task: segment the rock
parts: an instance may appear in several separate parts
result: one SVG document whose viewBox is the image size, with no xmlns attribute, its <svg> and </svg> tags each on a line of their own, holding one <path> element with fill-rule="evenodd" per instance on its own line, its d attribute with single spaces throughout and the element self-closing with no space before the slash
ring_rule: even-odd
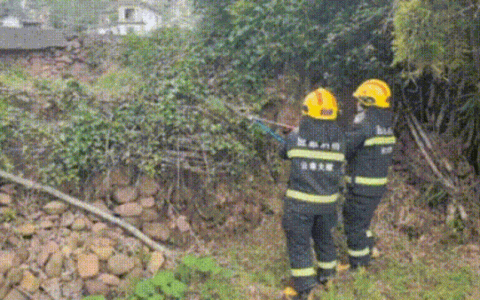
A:
<svg viewBox="0 0 480 300">
<path fill-rule="evenodd" d="M 58 277 L 60 276 L 62 272 L 63 262 L 63 256 L 61 252 L 57 252 L 53 253 L 45 267 L 45 273 L 46 273 L 48 277 L 52 278 L 53 277 Z"/>
<path fill-rule="evenodd" d="M 120 187 L 116 189 L 113 195 L 114 200 L 118 203 L 125 203 L 134 201 L 137 198 L 138 194 L 137 189 L 133 187 L 129 186 L 125 187 Z"/>
<path fill-rule="evenodd" d="M 60 226 L 64 227 L 68 227 L 72 225 L 75 220 L 75 215 L 71 212 L 69 211 L 65 213 L 61 216 Z"/>
<path fill-rule="evenodd" d="M 80 236 L 77 232 L 73 232 L 66 240 L 66 241 L 65 245 L 69 246 L 72 250 L 72 251 L 76 249 L 79 245 L 81 243 Z"/>
<path fill-rule="evenodd" d="M 77 267 L 78 271 L 81 278 L 89 278 L 98 275 L 99 271 L 99 257 L 94 254 L 81 254 L 78 256 Z"/>
<path fill-rule="evenodd" d="M 146 197 L 148 198 L 144 198 L 140 199 L 140 205 L 144 208 L 151 208 L 155 206 L 155 199 L 152 197 Z"/>
<path fill-rule="evenodd" d="M 116 242 L 110 238 L 104 237 L 100 237 L 93 240 L 92 244 L 98 246 L 115 246 Z"/>
<path fill-rule="evenodd" d="M 50 241 L 46 243 L 46 244 L 42 246 L 39 254 L 37 258 L 37 262 L 39 266 L 43 267 L 52 253 L 59 252 L 59 247 L 57 243 L 53 241 Z"/>
<path fill-rule="evenodd" d="M 132 257 L 132 258 L 134 262 L 134 267 L 141 267 L 139 268 L 143 269 L 143 265 L 142 260 L 137 256 L 136 256 Z"/>
<path fill-rule="evenodd" d="M 91 247 L 94 253 L 98 256 L 100 260 L 107 260 L 112 256 L 114 252 L 114 248 L 111 246 L 93 246 Z"/>
<path fill-rule="evenodd" d="M 9 291 L 10 287 L 10 286 L 6 284 L 4 285 L 0 285 L 0 299 L 5 299 L 4 297 L 6 296 Z"/>
<path fill-rule="evenodd" d="M 129 173 L 127 168 L 121 167 L 122 168 L 117 168 L 113 170 L 110 174 L 109 181 L 111 185 L 122 186 L 127 186 L 130 182 L 130 178 Z"/>
<path fill-rule="evenodd" d="M 62 254 L 66 257 L 69 257 L 73 252 L 73 248 L 72 250 L 71 246 L 65 245 L 67 246 L 63 246 L 61 249 Z"/>
<path fill-rule="evenodd" d="M 132 237 L 124 237 L 122 240 L 122 245 L 121 245 L 123 249 L 122 250 L 127 252 L 128 253 L 138 253 L 142 248 L 142 244 L 140 240 L 136 238 Z"/>
<path fill-rule="evenodd" d="M 87 220 L 86 222 L 85 218 L 78 218 L 72 223 L 71 228 L 72 230 L 77 231 L 81 231 L 86 229 L 87 227 Z"/>
<path fill-rule="evenodd" d="M 29 293 L 33 293 L 37 291 L 39 289 L 40 285 L 40 279 L 38 278 L 29 271 L 26 269 L 23 273 L 23 277 L 21 283 L 20 281 L 20 286 L 21 288 Z"/>
<path fill-rule="evenodd" d="M 75 49 L 81 48 L 81 43 L 77 40 L 71 40 L 73 41 L 69 41 L 67 45 L 67 51 L 71 52 L 74 48 Z"/>
<path fill-rule="evenodd" d="M 81 279 L 77 279 L 77 280 L 66 282 L 61 285 L 62 292 L 63 298 L 61 298 L 62 300 L 67 299 L 72 300 L 83 299 L 83 291 L 82 293 L 83 286 L 83 282 Z"/>
<path fill-rule="evenodd" d="M 72 63 L 73 63 L 73 62 L 72 58 L 67 55 L 63 55 L 62 57 L 56 58 L 56 62 L 63 63 L 67 64 L 68 65 Z"/>
<path fill-rule="evenodd" d="M 123 220 L 128 223 L 137 228 L 141 226 L 142 224 L 142 223 L 139 217 L 123 217 Z"/>
<path fill-rule="evenodd" d="M 85 286 L 87 291 L 89 295 L 107 295 L 109 291 L 109 288 L 103 281 L 96 279 L 94 280 L 88 280 L 85 282 Z"/>
<path fill-rule="evenodd" d="M 92 231 L 95 233 L 99 233 L 108 228 L 107 224 L 100 222 L 95 223 L 92 227 Z"/>
<path fill-rule="evenodd" d="M 9 236 L 7 240 L 9 243 L 16 247 L 21 247 L 23 243 L 23 239 L 19 237 L 15 236 L 11 235 L 13 236 Z"/>
<path fill-rule="evenodd" d="M 62 297 L 60 282 L 59 278 L 51 278 L 53 279 L 46 280 L 42 282 L 41 287 L 49 296 L 55 300 L 59 300 L 63 298 Z"/>
<path fill-rule="evenodd" d="M 25 248 L 20 248 L 15 250 L 16 260 L 18 261 L 18 265 L 19 265 L 25 262 L 30 256 L 30 252 Z"/>
<path fill-rule="evenodd" d="M 53 228 L 54 224 L 51 220 L 41 220 L 39 224 L 39 228 L 44 229 L 49 229 Z"/>
<path fill-rule="evenodd" d="M 156 251 L 152 253 L 149 261 L 147 265 L 147 271 L 153 274 L 157 273 L 158 271 L 165 261 L 164 254 L 158 251 Z"/>
<path fill-rule="evenodd" d="M 132 270 L 135 264 L 133 259 L 130 257 L 124 254 L 118 254 L 113 256 L 108 259 L 107 267 L 109 272 L 115 275 L 122 275 Z"/>
<path fill-rule="evenodd" d="M 15 214 L 16 214 L 11 208 L 0 206 L 0 215 L 4 215 L 9 214 L 13 212 Z"/>
<path fill-rule="evenodd" d="M 16 289 L 12 289 L 3 299 L 4 300 L 27 300 L 29 299 L 17 290 Z"/>
<path fill-rule="evenodd" d="M 144 208 L 141 215 L 140 216 L 140 220 L 144 222 L 149 222 L 156 221 L 160 219 L 160 215 L 155 208 Z"/>
<path fill-rule="evenodd" d="M 15 188 L 15 184 L 5 184 L 1 186 L 0 187 L 0 191 L 6 194 L 10 195 L 14 195 L 16 191 Z"/>
<path fill-rule="evenodd" d="M 126 281 L 128 282 L 132 282 L 132 280 L 136 280 L 145 276 L 145 275 L 142 268 L 138 267 L 134 267 L 125 277 Z"/>
<path fill-rule="evenodd" d="M 0 287 L 4 285 L 3 284 L 5 283 L 5 276 L 4 275 L 0 273 Z"/>
<path fill-rule="evenodd" d="M 12 203 L 12 199 L 10 195 L 6 193 L 0 193 L 0 205 L 10 205 Z"/>
<path fill-rule="evenodd" d="M 123 237 L 123 232 L 121 229 L 117 227 L 118 228 L 112 228 L 111 230 L 107 230 L 104 234 L 113 241 L 115 241 L 117 244 Z"/>
<path fill-rule="evenodd" d="M 30 237 L 36 232 L 36 228 L 35 225 L 28 223 L 29 224 L 24 224 L 18 227 L 17 229 L 18 233 L 24 237 Z"/>
<path fill-rule="evenodd" d="M 168 240 L 170 236 L 171 232 L 167 225 L 159 223 L 144 223 L 142 227 L 142 231 L 147 235 L 154 239 L 156 239 L 162 241 L 168 241 Z"/>
<path fill-rule="evenodd" d="M 15 266 L 19 264 L 19 261 L 15 254 L 15 253 L 7 251 L 0 251 L 0 274 L 4 274 L 10 269 Z"/>
<path fill-rule="evenodd" d="M 114 211 L 118 214 L 123 217 L 135 217 L 140 216 L 142 212 L 142 208 L 138 203 L 134 202 L 130 203 L 128 203 L 117 206 Z"/>
<path fill-rule="evenodd" d="M 98 276 L 98 280 L 100 280 L 106 284 L 109 285 L 116 286 L 120 285 L 120 279 L 116 276 L 111 274 L 103 273 Z"/>
<path fill-rule="evenodd" d="M 49 214 L 54 215 L 62 214 L 62 213 L 66 212 L 66 211 L 68 207 L 66 204 L 60 201 L 51 201 L 43 207 L 44 211 Z"/>
<path fill-rule="evenodd" d="M 176 224 L 181 233 L 183 233 L 189 231 L 191 227 L 187 220 L 188 219 L 184 216 L 179 216 L 176 220 Z"/>
<path fill-rule="evenodd" d="M 30 242 L 30 245 L 31 249 L 39 249 L 41 245 L 40 236 L 41 235 L 36 235 L 34 236 L 33 236 Z M 25 243 L 22 243 L 24 244 L 20 247 L 25 247 Z"/>
<path fill-rule="evenodd" d="M 139 194 L 142 196 L 152 196 L 156 194 L 159 191 L 160 187 L 158 183 L 152 178 L 145 176 L 144 176 L 140 179 L 139 190 Z"/>
<path fill-rule="evenodd" d="M 473 244 L 469 244 L 465 246 L 465 250 L 468 252 L 478 254 L 480 251 L 480 245 Z"/>
<path fill-rule="evenodd" d="M 112 214 L 113 213 L 102 200 L 97 200 L 92 203 L 91 204 L 91 205 L 104 212 L 108 214 Z M 102 220 L 97 216 L 91 216 L 90 219 L 94 222 L 98 222 Z"/>
<path fill-rule="evenodd" d="M 38 290 L 37 292 L 31 295 L 31 299 L 40 300 L 52 300 L 52 298 L 47 294 L 43 291 L 42 290 Z"/>
<path fill-rule="evenodd" d="M 109 195 L 110 191 L 110 187 L 109 183 L 106 179 L 106 178 L 101 175 L 97 174 L 92 178 L 91 183 L 92 184 L 87 184 L 87 194 L 92 195 L 97 198 L 105 198 Z"/>
<path fill-rule="evenodd" d="M 15 285 L 21 282 L 23 278 L 23 270 L 18 267 L 14 267 L 8 271 L 7 274 L 6 278 L 9 283 Z"/>
</svg>

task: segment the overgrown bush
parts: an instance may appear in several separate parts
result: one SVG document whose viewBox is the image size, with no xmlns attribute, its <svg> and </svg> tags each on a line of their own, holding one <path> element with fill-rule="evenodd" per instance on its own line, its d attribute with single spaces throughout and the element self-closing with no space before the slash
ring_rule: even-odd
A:
<svg viewBox="0 0 480 300">
<path fill-rule="evenodd" d="M 226 59 L 231 67 L 226 72 L 232 80 L 240 87 L 254 94 L 266 77 L 272 78 L 289 70 L 294 70 L 301 79 L 307 81 L 312 85 L 330 86 L 337 88 L 348 86 L 370 77 L 384 77 L 392 70 L 388 67 L 393 58 L 391 50 L 387 16 L 391 8 L 389 1 L 272 1 L 268 0 L 256 1 L 240 0 L 221 5 L 212 0 L 218 9 L 211 9 L 201 25 L 204 30 L 209 30 L 205 46 L 210 50 L 209 54 L 220 66 Z M 305 92 L 312 87 L 307 84 Z"/>
</svg>

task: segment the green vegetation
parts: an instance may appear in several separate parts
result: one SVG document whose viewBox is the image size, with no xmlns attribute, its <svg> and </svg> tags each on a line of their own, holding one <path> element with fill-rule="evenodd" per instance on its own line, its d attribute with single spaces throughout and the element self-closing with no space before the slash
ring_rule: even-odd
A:
<svg viewBox="0 0 480 300">
<path fill-rule="evenodd" d="M 25 71 L 18 67 L 8 67 L 4 65 L 0 69 L 2 71 L 0 74 L 0 81 L 2 85 L 13 89 L 22 90 L 29 90 L 29 86 L 33 81 L 30 75 L 25 72 Z"/>
<path fill-rule="evenodd" d="M 99 15 L 108 5 L 110 1 L 106 0 L 35 0 L 38 2 L 49 7 L 51 16 L 50 22 L 53 27 L 59 29 L 67 29 L 77 31 L 84 31 L 93 25 L 97 25 L 99 20 Z"/>
<path fill-rule="evenodd" d="M 7 208 L 0 214 L 0 222 L 9 222 L 14 221 L 17 217 L 17 211 L 13 209 Z"/>
<path fill-rule="evenodd" d="M 398 1 L 394 14 L 393 47 L 395 55 L 394 64 L 402 66 L 401 72 L 404 91 L 398 98 L 405 102 L 407 108 L 413 110 L 418 117 L 440 134 L 453 135 L 462 139 L 466 145 L 464 153 L 474 165 L 477 175 L 480 169 L 480 155 L 479 151 L 480 137 L 478 133 L 478 105 L 480 98 L 479 84 L 480 80 L 480 22 L 479 7 L 474 2 L 466 1 L 436 1 L 410 0 L 408 1 Z"/>
<path fill-rule="evenodd" d="M 20 67 L 2 65 L 0 75 L 0 169 L 34 172 L 41 181 L 59 187 L 66 182 L 85 183 L 96 174 L 106 172 L 119 164 L 171 181 L 181 170 L 201 173 L 205 186 L 226 178 L 242 180 L 269 169 L 273 178 L 284 170 L 276 157 L 276 144 L 253 125 L 243 114 L 260 114 L 270 109 L 273 116 L 299 104 L 306 92 L 321 85 L 331 88 L 343 100 L 359 82 L 371 77 L 379 77 L 391 83 L 395 96 L 394 105 L 399 115 L 410 110 L 428 128 L 444 138 L 463 140 L 465 147 L 457 152 L 466 156 L 479 174 L 480 166 L 480 53 L 480 8 L 472 2 L 456 0 L 442 1 L 410 0 L 394 1 L 373 0 L 343 1 L 204 0 L 196 1 L 197 9 L 205 15 L 196 29 L 165 28 L 144 36 L 129 35 L 123 39 L 118 53 L 111 55 L 106 47 L 89 49 L 88 66 L 93 70 L 99 67 L 107 55 L 113 65 L 108 72 L 87 83 L 76 79 L 52 79 L 34 78 Z M 212 257 L 185 257 L 176 269 L 162 271 L 154 277 L 140 280 L 126 299 L 185 299 L 190 295 L 202 299 L 274 299 L 283 286 L 288 269 L 279 228 L 273 226 L 265 229 L 274 233 L 269 239 L 262 236 L 227 245 Z M 398 257 L 400 252 L 416 253 L 413 238 L 417 232 L 407 226 L 402 240 L 391 241 L 391 250 L 371 271 L 343 274 L 328 291 L 317 291 L 320 299 L 472 299 L 480 284 L 474 266 L 462 261 L 461 255 L 450 253 L 451 240 L 428 254 L 438 260 Z M 72 23 L 77 31 L 94 22 L 85 6 L 75 12 L 76 5 L 88 3 L 94 11 L 106 3 L 101 1 L 44 0 L 55 5 L 53 22 L 60 28 Z M 443 207 L 447 195 L 440 184 L 412 203 L 419 207 L 426 204 L 432 211 Z M 455 243 L 469 243 L 466 227 L 455 219 L 451 230 L 466 232 Z M 472 220 L 480 214 L 478 205 L 473 203 L 466 208 Z M 14 221 L 17 213 L 6 210 L 0 217 L 1 221 Z M 465 188 L 461 199 L 474 199 L 475 191 Z M 101 300 L 102 296 L 89 296 L 88 300 Z M 468 176 L 455 169 L 461 179 Z M 279 224 L 275 214 L 270 221 Z M 213 258 L 221 258 L 222 264 L 217 264 Z"/>
<path fill-rule="evenodd" d="M 132 70 L 126 68 L 124 69 L 118 69 L 110 70 L 106 73 L 101 75 L 97 80 L 92 88 L 93 88 L 93 93 L 97 95 L 104 95 L 110 99 L 122 99 L 129 98 L 137 92 L 136 89 L 140 84 L 140 76 Z"/>
<path fill-rule="evenodd" d="M 291 73 L 300 78 L 299 97 L 316 85 L 330 86 L 341 90 L 345 87 L 356 85 L 366 77 L 389 77 L 392 53 L 389 48 L 391 39 L 388 32 L 382 29 L 390 10 L 390 1 L 286 1 L 243 1 L 205 1 L 213 6 L 207 6 L 206 17 L 200 28 L 205 31 L 204 47 L 209 50 L 207 57 L 218 65 L 228 63 L 223 71 L 227 74 L 232 90 L 238 95 L 246 91 L 254 95 L 262 90 L 265 78 L 274 78 L 278 74 L 287 75 Z"/>
<path fill-rule="evenodd" d="M 131 295 L 117 299 L 134 300 L 152 300 L 175 299 L 185 299 L 185 295 L 188 293 L 198 294 L 203 299 L 217 299 L 222 300 L 237 299 L 241 299 L 238 293 L 229 281 L 234 274 L 227 269 L 219 266 L 212 256 L 199 257 L 192 255 L 186 255 L 181 261 L 175 270 L 167 270 L 161 271 L 152 277 L 139 281 L 133 288 Z M 82 300 L 104 300 L 104 296 L 90 296 Z"/>
</svg>

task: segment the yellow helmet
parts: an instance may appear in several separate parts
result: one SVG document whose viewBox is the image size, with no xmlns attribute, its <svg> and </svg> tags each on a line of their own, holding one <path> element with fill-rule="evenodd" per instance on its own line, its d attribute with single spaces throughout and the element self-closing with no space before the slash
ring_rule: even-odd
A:
<svg viewBox="0 0 480 300">
<path fill-rule="evenodd" d="M 336 120 L 338 112 L 338 108 L 336 99 L 333 94 L 326 90 L 327 89 L 319 88 L 314 91 L 308 94 L 305 99 L 303 103 L 302 110 L 302 114 L 309 116 L 316 119 L 331 120 Z"/>
<path fill-rule="evenodd" d="M 390 103 L 391 91 L 387 83 L 381 80 L 375 79 L 371 79 L 362 83 L 356 90 L 352 95 L 365 106 L 376 106 L 382 108 L 386 108 L 390 107 Z"/>
</svg>

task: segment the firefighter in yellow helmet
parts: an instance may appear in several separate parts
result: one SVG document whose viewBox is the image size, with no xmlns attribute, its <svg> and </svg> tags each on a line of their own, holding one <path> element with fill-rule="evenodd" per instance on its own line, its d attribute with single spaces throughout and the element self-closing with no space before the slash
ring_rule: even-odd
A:
<svg viewBox="0 0 480 300">
<path fill-rule="evenodd" d="M 357 101 L 358 112 L 354 118 L 352 130 L 346 133 L 347 143 L 347 174 L 346 178 L 347 188 L 343 210 L 344 226 L 347 239 L 348 254 L 350 265 L 353 269 L 363 266 L 368 266 L 371 257 L 373 246 L 373 238 L 369 226 L 375 211 L 386 189 L 388 169 L 392 161 L 392 153 L 396 141 L 393 128 L 393 114 L 390 107 L 391 90 L 385 82 L 377 79 L 371 79 L 362 83 L 353 94 Z"/>
<path fill-rule="evenodd" d="M 335 275 L 337 262 L 337 257 L 332 234 L 332 230 L 337 223 L 336 206 L 342 174 L 342 166 L 345 160 L 345 139 L 343 130 L 338 126 L 337 121 L 338 108 L 336 99 L 330 92 L 323 88 L 319 88 L 307 95 L 304 101 L 302 109 L 302 116 L 298 127 L 287 136 L 280 152 L 281 157 L 291 161 L 291 166 L 288 187 L 284 200 L 284 213 L 282 219 L 282 226 L 285 232 L 293 285 L 284 289 L 284 299 L 308 299 L 312 289 L 318 283 L 325 283 L 331 277 Z M 312 255 L 312 239 L 317 264 L 315 267 Z"/>
</svg>

